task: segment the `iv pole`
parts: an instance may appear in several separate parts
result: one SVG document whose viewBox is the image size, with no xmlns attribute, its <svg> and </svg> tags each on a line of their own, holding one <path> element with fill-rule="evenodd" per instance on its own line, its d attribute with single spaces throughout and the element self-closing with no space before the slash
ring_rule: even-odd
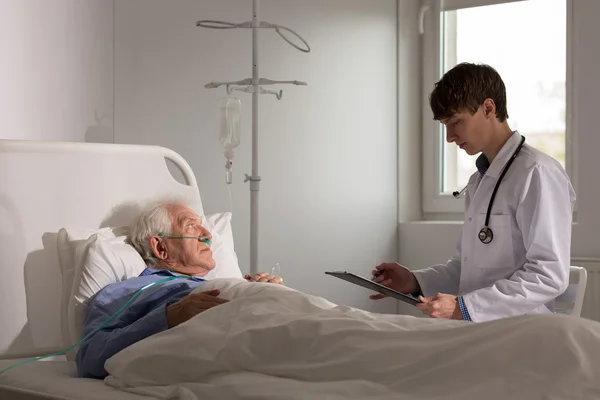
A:
<svg viewBox="0 0 600 400">
<path fill-rule="evenodd" d="M 250 230 L 250 275 L 258 273 L 258 269 L 259 195 L 261 178 L 259 174 L 258 161 L 258 94 L 274 94 L 279 101 L 282 97 L 282 90 L 276 91 L 264 89 L 262 85 L 284 84 L 307 85 L 304 81 L 275 81 L 259 77 L 259 67 L 258 30 L 262 28 L 270 28 L 275 30 L 284 40 L 297 49 L 307 53 L 311 51 L 307 42 L 295 32 L 288 28 L 259 20 L 258 13 L 258 0 L 253 0 L 253 20 L 237 24 L 228 22 L 209 20 L 197 21 L 196 26 L 217 29 L 252 28 L 252 78 L 231 82 L 211 82 L 205 85 L 205 88 L 216 88 L 225 84 L 228 95 L 234 90 L 252 93 L 252 166 L 251 175 L 245 174 L 245 182 L 250 182 L 251 201 Z M 301 48 L 289 40 L 281 31 L 286 31 L 295 35 L 306 47 Z"/>
</svg>

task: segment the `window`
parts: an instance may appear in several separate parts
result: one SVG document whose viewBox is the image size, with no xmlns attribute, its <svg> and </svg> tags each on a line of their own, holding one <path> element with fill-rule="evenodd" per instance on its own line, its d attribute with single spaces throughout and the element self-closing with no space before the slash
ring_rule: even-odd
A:
<svg viewBox="0 0 600 400">
<path fill-rule="evenodd" d="M 568 91 L 569 87 L 567 55 L 568 31 L 567 4 L 571 0 L 432 0 L 424 35 L 424 101 L 423 105 L 424 147 L 424 189 L 424 213 L 451 213 L 464 211 L 464 201 L 454 199 L 451 192 L 462 189 L 466 185 L 470 175 L 476 171 L 475 156 L 469 156 L 454 144 L 445 142 L 444 126 L 438 122 L 433 121 L 428 99 L 435 82 L 447 71 L 457 64 L 465 61 L 489 64 L 497 70 L 505 82 L 507 92 L 508 124 L 528 138 L 526 142 L 557 159 L 569 172 L 568 119 Z"/>
</svg>

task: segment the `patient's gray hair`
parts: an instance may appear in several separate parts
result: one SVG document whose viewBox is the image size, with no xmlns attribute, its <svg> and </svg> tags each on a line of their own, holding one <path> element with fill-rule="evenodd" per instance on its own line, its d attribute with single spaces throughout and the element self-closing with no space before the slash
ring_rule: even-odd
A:
<svg viewBox="0 0 600 400">
<path fill-rule="evenodd" d="M 130 227 L 129 241 L 134 248 L 140 253 L 144 260 L 149 261 L 154 255 L 153 250 L 150 244 L 150 238 L 160 232 L 167 232 L 172 230 L 172 222 L 169 210 L 172 206 L 182 205 L 187 206 L 186 202 L 181 199 L 172 198 L 158 200 L 152 203 L 148 206 L 135 218 Z"/>
</svg>

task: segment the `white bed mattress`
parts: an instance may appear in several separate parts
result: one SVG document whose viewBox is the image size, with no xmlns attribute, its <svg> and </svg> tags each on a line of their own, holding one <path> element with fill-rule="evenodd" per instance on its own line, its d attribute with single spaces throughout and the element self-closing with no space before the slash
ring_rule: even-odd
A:
<svg viewBox="0 0 600 400">
<path fill-rule="evenodd" d="M 5 373 L 0 376 L 0 399 L 13 400 L 61 399 L 78 400 L 104 400 L 108 399 L 119 400 L 133 400 L 148 399 L 148 397 L 129 393 L 119 390 L 107 385 L 101 380 L 77 378 L 75 363 L 70 361 L 40 361 L 16 368 Z M 14 364 L 22 360 L 0 360 L 0 370 Z"/>
</svg>

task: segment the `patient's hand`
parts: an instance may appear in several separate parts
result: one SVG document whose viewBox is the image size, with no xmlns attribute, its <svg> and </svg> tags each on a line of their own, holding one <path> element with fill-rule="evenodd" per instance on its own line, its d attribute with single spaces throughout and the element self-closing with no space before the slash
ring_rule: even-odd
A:
<svg viewBox="0 0 600 400">
<path fill-rule="evenodd" d="M 189 294 L 179 301 L 168 306 L 166 310 L 168 326 L 172 328 L 190 319 L 200 313 L 218 305 L 228 302 L 228 300 L 216 297 L 220 294 L 220 290 L 211 290 L 198 293 Z"/>
<path fill-rule="evenodd" d="M 245 279 L 251 282 L 262 282 L 278 284 L 284 285 L 282 280 L 281 278 L 271 274 L 266 273 L 266 272 L 256 274 L 253 278 L 251 275 L 247 274 L 245 275 Z"/>
</svg>

